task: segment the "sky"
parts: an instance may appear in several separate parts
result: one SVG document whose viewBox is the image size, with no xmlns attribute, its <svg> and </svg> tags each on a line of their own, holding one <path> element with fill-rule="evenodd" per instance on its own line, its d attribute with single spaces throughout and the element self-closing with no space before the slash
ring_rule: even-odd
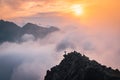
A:
<svg viewBox="0 0 120 80">
<path fill-rule="evenodd" d="M 21 44 L 5 42 L 4 44 L 0 45 L 0 56 L 7 55 L 12 55 L 16 56 L 17 55 L 23 58 L 24 58 L 24 60 L 19 62 L 22 62 L 14 71 L 12 75 L 12 80 L 21 80 L 21 76 L 26 80 L 27 76 L 32 76 L 33 80 L 38 79 L 43 80 L 38 77 L 45 75 L 45 71 L 50 68 L 54 65 L 58 64 L 59 62 L 62 58 L 62 54 L 64 50 L 71 51 L 76 50 L 90 57 L 90 59 L 94 59 L 101 63 L 102 64 L 116 68 L 120 69 L 120 46 L 119 48 L 120 42 L 120 0 L 0 0 L 0 18 L 6 20 L 14 22 L 19 25 L 22 26 L 26 24 L 27 22 L 31 22 L 40 25 L 47 25 L 45 26 L 51 25 L 60 28 L 61 31 L 59 32 L 46 37 L 45 39 L 36 41 L 36 42 L 29 40 L 28 41 Z M 31 69 L 33 72 L 33 74 L 28 74 Z M 42 71 L 43 74 L 40 73 L 42 72 L 38 70 L 38 66 Z M 14 51 L 12 48 L 13 46 L 15 49 Z M 45 51 L 47 47 L 48 51 Z M 25 49 L 27 46 L 27 50 Z M 30 66 L 29 68 L 27 67 Z M 23 71 L 20 70 L 22 69 Z"/>
</svg>

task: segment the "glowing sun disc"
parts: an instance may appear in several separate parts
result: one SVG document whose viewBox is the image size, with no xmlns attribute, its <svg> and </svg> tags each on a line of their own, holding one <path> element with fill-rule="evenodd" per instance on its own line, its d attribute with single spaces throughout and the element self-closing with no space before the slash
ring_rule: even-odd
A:
<svg viewBox="0 0 120 80">
<path fill-rule="evenodd" d="M 73 5 L 71 8 L 73 12 L 77 15 L 81 15 L 83 13 L 83 9 L 81 5 L 75 4 L 77 5 Z"/>
</svg>

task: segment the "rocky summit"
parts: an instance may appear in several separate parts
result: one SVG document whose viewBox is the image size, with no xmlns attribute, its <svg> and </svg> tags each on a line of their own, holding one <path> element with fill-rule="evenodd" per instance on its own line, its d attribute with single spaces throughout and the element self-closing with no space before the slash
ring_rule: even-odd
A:
<svg viewBox="0 0 120 80">
<path fill-rule="evenodd" d="M 55 66 L 52 68 L 50 69 L 52 70 L 48 70 L 46 76 L 45 75 L 45 80 L 120 80 L 120 71 L 117 69 L 115 69 L 115 70 L 110 67 L 106 67 L 105 65 L 102 65 L 95 61 L 96 60 L 91 60 L 87 57 L 85 55 L 81 55 L 81 54 L 75 51 L 70 53 L 65 54 L 67 53 L 64 54 L 64 58 L 60 63 L 60 64 Z"/>
</svg>

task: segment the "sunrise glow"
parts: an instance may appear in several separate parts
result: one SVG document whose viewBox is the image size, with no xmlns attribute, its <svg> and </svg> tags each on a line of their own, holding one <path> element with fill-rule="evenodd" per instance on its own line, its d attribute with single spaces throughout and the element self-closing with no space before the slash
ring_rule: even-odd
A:
<svg viewBox="0 0 120 80">
<path fill-rule="evenodd" d="M 71 8 L 74 14 L 77 15 L 82 15 L 83 13 L 83 7 L 81 5 L 77 4 L 76 4 L 71 7 Z"/>
<path fill-rule="evenodd" d="M 0 80 L 120 80 L 120 0 L 0 0 Z"/>
</svg>

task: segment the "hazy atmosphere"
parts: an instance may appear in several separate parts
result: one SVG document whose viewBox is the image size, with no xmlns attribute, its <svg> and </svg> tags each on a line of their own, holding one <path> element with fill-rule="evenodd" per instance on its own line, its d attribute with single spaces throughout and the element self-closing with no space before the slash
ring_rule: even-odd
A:
<svg viewBox="0 0 120 80">
<path fill-rule="evenodd" d="M 21 42 L 20 43 L 15 41 L 3 41 L 0 45 L 0 74 L 2 77 L 0 76 L 0 79 L 11 80 L 43 80 L 47 70 L 56 65 L 63 59 L 62 55 L 64 54 L 64 51 L 70 52 L 75 50 L 81 52 L 79 53 L 84 54 L 87 56 L 91 59 L 93 59 L 104 65 L 112 67 L 114 69 L 120 69 L 120 46 L 119 48 L 120 42 L 120 1 L 118 0 L 0 0 L 0 19 L 3 20 L 15 23 L 17 25 L 22 28 L 23 27 L 28 23 L 32 23 L 41 27 L 41 26 L 47 29 L 52 26 L 59 29 L 59 30 L 54 32 L 48 33 L 45 37 L 39 38 L 36 39 L 36 35 L 35 37 L 34 34 L 23 33 L 25 34 L 20 37 Z M 5 37 L 9 38 L 9 35 Z M 15 32 L 14 28 L 12 31 Z M 3 77 L 7 77 L 6 79 Z M 0 36 L 1 39 L 1 35 Z"/>
</svg>

